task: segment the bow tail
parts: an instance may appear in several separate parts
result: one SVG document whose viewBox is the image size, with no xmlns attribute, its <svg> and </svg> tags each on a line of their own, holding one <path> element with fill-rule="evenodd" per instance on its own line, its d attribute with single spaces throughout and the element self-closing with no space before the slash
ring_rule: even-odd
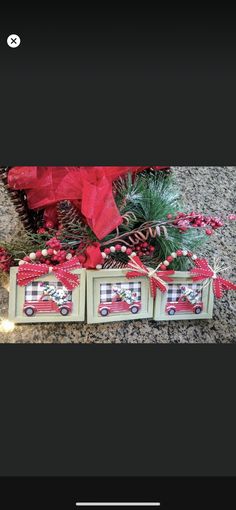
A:
<svg viewBox="0 0 236 510">
<path fill-rule="evenodd" d="M 221 282 L 219 278 L 217 278 L 213 280 L 213 289 L 215 297 L 218 299 L 222 298 L 223 294 L 223 287 Z"/>
<path fill-rule="evenodd" d="M 236 290 L 236 284 L 233 283 L 228 280 L 226 280 L 220 277 L 221 278 L 218 278 L 221 282 L 222 285 L 225 290 Z"/>
<path fill-rule="evenodd" d="M 155 286 L 156 290 L 158 288 L 161 292 L 165 293 L 163 292 L 166 292 L 166 285 L 164 284 L 165 283 L 158 280 L 154 279 L 156 278 L 151 278 L 151 282 L 153 279 L 155 283 Z"/>
<path fill-rule="evenodd" d="M 72 291 L 74 289 L 78 286 L 80 282 L 79 279 L 78 275 L 77 275 L 65 270 L 66 269 L 60 268 L 58 266 L 58 269 L 54 269 L 53 271 L 55 275 L 58 279 L 67 289 Z"/>
<path fill-rule="evenodd" d="M 147 275 L 144 273 L 142 273 L 138 271 L 131 271 L 127 273 L 126 272 L 126 277 L 129 278 L 142 277 Z"/>
</svg>

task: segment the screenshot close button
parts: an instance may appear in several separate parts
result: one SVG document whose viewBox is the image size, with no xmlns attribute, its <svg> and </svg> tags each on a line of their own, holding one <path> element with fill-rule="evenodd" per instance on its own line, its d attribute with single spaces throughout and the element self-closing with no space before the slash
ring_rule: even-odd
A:
<svg viewBox="0 0 236 510">
<path fill-rule="evenodd" d="M 21 41 L 20 37 L 16 34 L 12 34 L 7 37 L 7 43 L 10 48 L 16 48 L 20 45 Z"/>
</svg>

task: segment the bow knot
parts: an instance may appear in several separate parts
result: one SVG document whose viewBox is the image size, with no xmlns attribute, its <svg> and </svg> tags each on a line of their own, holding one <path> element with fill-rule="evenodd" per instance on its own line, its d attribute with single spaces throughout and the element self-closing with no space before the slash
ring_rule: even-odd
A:
<svg viewBox="0 0 236 510">
<path fill-rule="evenodd" d="M 45 275 L 50 274 L 54 274 L 59 281 L 69 290 L 72 290 L 78 286 L 80 282 L 77 274 L 71 273 L 71 270 L 81 268 L 81 263 L 77 257 L 73 257 L 73 258 L 66 262 L 55 266 L 49 266 L 46 264 L 42 264 L 26 263 L 20 266 L 18 270 L 17 277 L 17 282 L 19 286 L 25 286 L 29 284 L 36 279 Z"/>
<path fill-rule="evenodd" d="M 173 281 L 168 275 L 176 273 L 174 270 L 158 271 L 159 266 L 155 269 L 149 268 L 145 266 L 138 256 L 130 257 L 130 261 L 127 267 L 133 270 L 126 273 L 126 278 L 133 278 L 141 276 L 145 276 L 149 277 L 151 294 L 155 299 L 157 290 L 158 288 L 162 292 L 166 292 L 167 288 L 165 282 L 171 282 Z"/>
<path fill-rule="evenodd" d="M 208 279 L 213 281 L 213 291 L 216 298 L 222 298 L 224 290 L 236 290 L 236 285 L 228 280 L 221 277 L 218 273 L 221 269 L 220 264 L 215 264 L 214 269 L 211 267 L 206 259 L 197 259 L 195 262 L 196 267 L 189 272 L 193 275 L 192 278 L 193 281 L 199 281 Z"/>
</svg>

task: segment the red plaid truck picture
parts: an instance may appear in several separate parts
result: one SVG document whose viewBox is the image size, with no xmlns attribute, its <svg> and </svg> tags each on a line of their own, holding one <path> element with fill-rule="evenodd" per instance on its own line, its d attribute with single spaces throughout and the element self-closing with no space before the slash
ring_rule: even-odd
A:
<svg viewBox="0 0 236 510">
<path fill-rule="evenodd" d="M 177 312 L 188 312 L 198 314 L 202 313 L 203 307 L 203 302 L 199 298 L 200 292 L 199 290 L 195 291 L 185 286 L 181 286 L 180 290 L 181 294 L 175 301 L 167 302 L 165 309 L 169 316 L 173 316 Z"/>
<path fill-rule="evenodd" d="M 27 292 L 26 295 L 23 310 L 27 317 L 31 317 L 37 314 L 43 313 L 61 314 L 62 316 L 66 316 L 72 312 L 73 303 L 70 299 L 70 293 L 63 287 L 58 287 L 55 283 L 51 285 L 47 282 L 42 282 L 39 286 L 36 291 L 31 291 L 30 300 Z M 32 293 L 35 292 L 35 295 Z"/>
<path fill-rule="evenodd" d="M 98 309 L 99 314 L 104 317 L 112 313 L 122 313 L 127 312 L 133 314 L 137 314 L 141 309 L 141 288 L 139 283 L 135 284 L 119 284 L 111 286 L 105 286 L 101 292 L 101 296 L 105 296 L 106 299 L 102 299 L 102 302 L 100 302 Z"/>
</svg>

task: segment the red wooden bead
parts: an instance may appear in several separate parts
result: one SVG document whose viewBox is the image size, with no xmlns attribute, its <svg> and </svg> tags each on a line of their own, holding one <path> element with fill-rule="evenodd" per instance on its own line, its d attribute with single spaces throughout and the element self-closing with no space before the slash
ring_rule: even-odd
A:
<svg viewBox="0 0 236 510">
<path fill-rule="evenodd" d="M 117 251 L 121 251 L 121 247 L 123 247 L 119 244 L 115 245 L 115 250 Z"/>
<path fill-rule="evenodd" d="M 149 250 L 151 251 L 149 252 L 154 252 L 155 251 L 155 247 L 154 246 L 150 246 Z"/>
<path fill-rule="evenodd" d="M 176 252 L 177 256 L 182 256 L 183 255 L 183 251 L 181 250 L 177 250 Z"/>
<path fill-rule="evenodd" d="M 53 249 L 50 248 L 46 251 L 48 251 L 48 254 L 49 256 L 53 255 Z"/>
<path fill-rule="evenodd" d="M 173 261 L 173 257 L 170 255 L 171 256 L 167 256 L 166 260 L 169 262 L 172 262 Z"/>
<path fill-rule="evenodd" d="M 167 218 L 170 219 L 172 219 L 172 214 L 170 212 L 168 215 L 167 213 Z"/>
<path fill-rule="evenodd" d="M 104 253 L 108 255 L 109 253 L 110 255 L 110 248 L 105 248 L 104 251 Z"/>
<path fill-rule="evenodd" d="M 127 248 L 126 253 L 127 255 L 131 255 L 132 251 L 132 249 L 131 248 Z"/>
<path fill-rule="evenodd" d="M 39 258 L 43 255 L 42 254 L 41 250 L 37 250 L 39 251 L 36 251 L 35 256 L 36 254 L 36 258 L 41 259 Z"/>
<path fill-rule="evenodd" d="M 163 264 L 160 266 L 160 268 L 163 272 L 164 271 L 168 268 Z"/>
</svg>

